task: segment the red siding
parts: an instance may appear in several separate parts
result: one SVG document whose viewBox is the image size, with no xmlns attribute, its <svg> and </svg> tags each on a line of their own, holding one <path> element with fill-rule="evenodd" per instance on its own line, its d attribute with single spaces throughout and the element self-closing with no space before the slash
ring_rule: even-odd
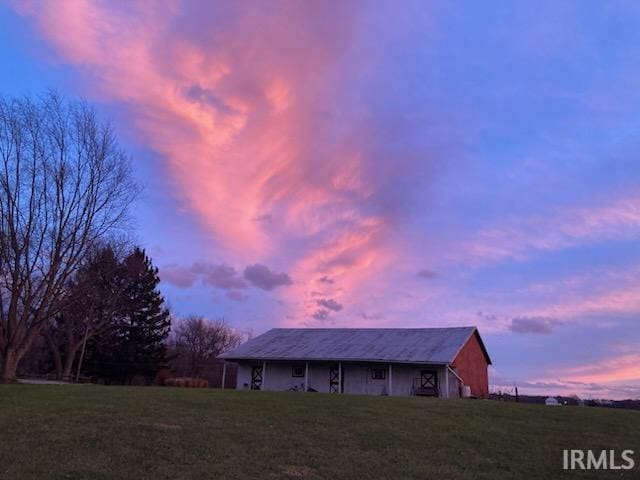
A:
<svg viewBox="0 0 640 480">
<path fill-rule="evenodd" d="M 456 357 L 453 363 L 456 372 L 462 379 L 465 385 L 470 386 L 472 395 L 481 398 L 488 398 L 488 364 L 479 341 L 477 333 L 470 337 Z"/>
</svg>

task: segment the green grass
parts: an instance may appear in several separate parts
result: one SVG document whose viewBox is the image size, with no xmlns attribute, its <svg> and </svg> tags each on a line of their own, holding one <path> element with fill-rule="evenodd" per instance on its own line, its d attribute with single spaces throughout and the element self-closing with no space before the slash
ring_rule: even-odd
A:
<svg viewBox="0 0 640 480">
<path fill-rule="evenodd" d="M 640 465 L 630 472 L 562 472 L 562 450 L 566 448 L 636 450 L 635 460 L 640 459 L 640 412 L 577 407 L 556 408 L 486 401 L 375 397 L 319 394 L 224 391 L 176 388 L 0 385 L 0 479 L 252 479 L 296 478 L 311 479 L 471 479 L 640 478 Z"/>
</svg>

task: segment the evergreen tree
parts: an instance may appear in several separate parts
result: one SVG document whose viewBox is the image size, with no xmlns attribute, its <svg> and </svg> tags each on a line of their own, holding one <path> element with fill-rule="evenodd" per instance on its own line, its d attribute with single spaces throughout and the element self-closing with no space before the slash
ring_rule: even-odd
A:
<svg viewBox="0 0 640 480">
<path fill-rule="evenodd" d="M 70 381 L 72 374 L 72 369 L 78 360 L 85 342 L 98 336 L 109 335 L 119 326 L 122 309 L 123 289 L 124 285 L 122 276 L 123 266 L 111 245 L 106 245 L 91 252 L 68 287 L 67 303 L 58 316 L 51 321 L 44 333 L 51 352 L 57 378 Z"/>
<path fill-rule="evenodd" d="M 118 325 L 109 336 L 102 337 L 91 345 L 87 361 L 87 367 L 94 375 L 111 382 L 129 383 L 135 375 L 142 375 L 148 378 L 153 377 L 158 370 L 168 363 L 166 341 L 170 331 L 170 313 L 164 305 L 164 300 L 157 287 L 159 283 L 158 270 L 142 249 L 136 247 L 122 262 L 123 283 L 121 309 L 118 319 Z"/>
</svg>

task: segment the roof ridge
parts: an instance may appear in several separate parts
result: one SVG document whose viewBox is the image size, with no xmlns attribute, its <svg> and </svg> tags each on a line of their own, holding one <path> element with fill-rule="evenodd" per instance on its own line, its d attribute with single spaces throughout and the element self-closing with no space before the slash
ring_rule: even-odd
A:
<svg viewBox="0 0 640 480">
<path fill-rule="evenodd" d="M 275 330 L 310 330 L 308 331 L 317 330 L 434 330 L 438 329 L 442 330 L 447 329 L 477 329 L 477 326 L 473 325 L 467 325 L 463 326 L 453 326 L 431 327 L 274 327 L 266 331 Z"/>
</svg>

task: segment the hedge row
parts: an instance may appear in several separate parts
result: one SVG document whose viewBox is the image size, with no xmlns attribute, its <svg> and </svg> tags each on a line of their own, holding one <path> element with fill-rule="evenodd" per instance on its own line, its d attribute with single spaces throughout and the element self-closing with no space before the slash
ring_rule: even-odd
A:
<svg viewBox="0 0 640 480">
<path fill-rule="evenodd" d="M 163 381 L 165 386 L 175 387 L 198 388 L 208 388 L 208 382 L 206 379 L 190 378 L 168 378 Z"/>
</svg>

